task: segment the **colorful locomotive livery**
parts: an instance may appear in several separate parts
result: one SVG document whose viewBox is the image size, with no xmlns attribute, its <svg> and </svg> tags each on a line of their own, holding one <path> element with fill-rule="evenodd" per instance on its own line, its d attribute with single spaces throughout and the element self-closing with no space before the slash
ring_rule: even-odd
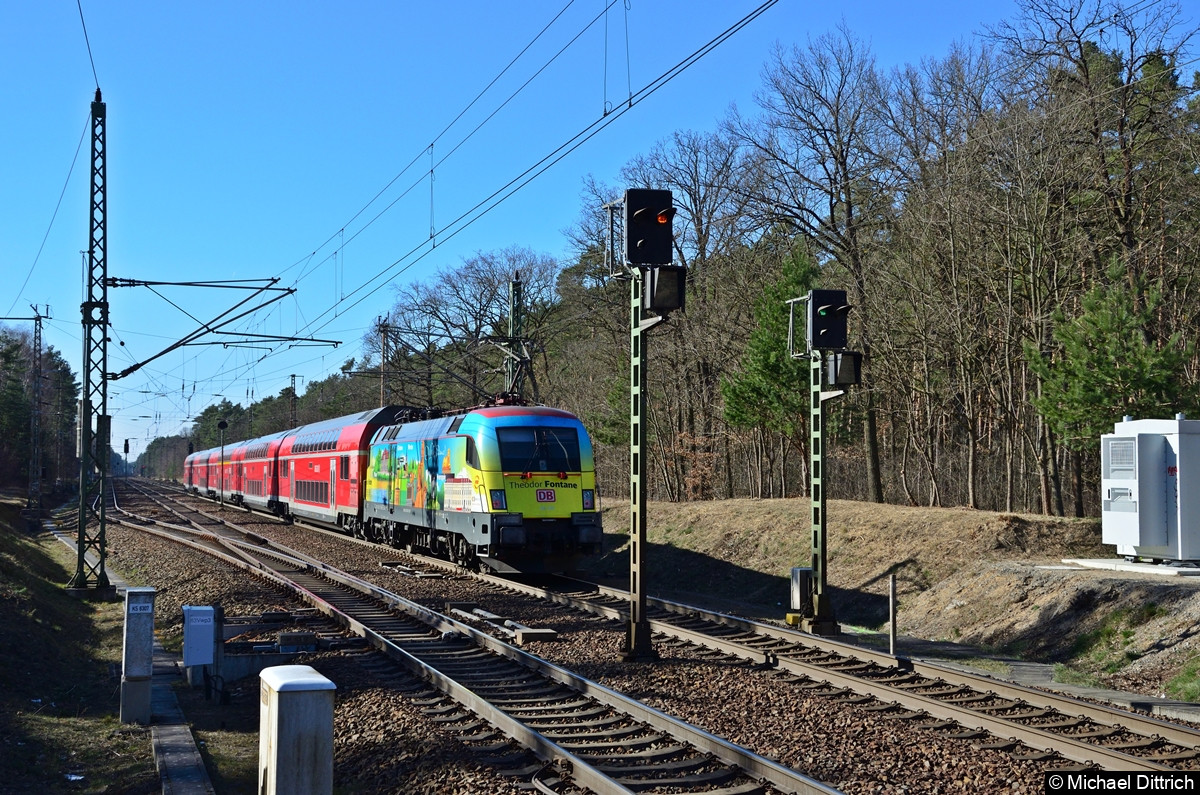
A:
<svg viewBox="0 0 1200 795">
<path fill-rule="evenodd" d="M 512 573 L 571 570 L 582 556 L 600 552 L 602 532 L 595 493 L 594 459 L 590 440 L 580 420 L 568 412 L 544 407 L 496 406 L 428 419 L 404 421 L 413 410 L 385 407 L 223 447 L 189 455 L 185 464 L 186 488 L 235 503 L 325 523 L 357 536 L 397 546 L 426 549 L 472 567 Z"/>
</svg>

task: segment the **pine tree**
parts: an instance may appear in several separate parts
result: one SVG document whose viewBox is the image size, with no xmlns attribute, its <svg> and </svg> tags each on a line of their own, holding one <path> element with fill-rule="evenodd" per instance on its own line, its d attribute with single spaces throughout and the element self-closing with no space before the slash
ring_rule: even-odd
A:
<svg viewBox="0 0 1200 795">
<path fill-rule="evenodd" d="M 791 437 L 795 435 L 808 411 L 808 362 L 791 358 L 788 351 L 789 300 L 807 293 L 818 271 L 801 247 L 795 246 L 783 259 L 780 277 L 772 284 L 765 287 L 755 304 L 754 315 L 756 327 L 750 335 L 740 371 L 722 382 L 726 421 L 735 427 L 767 429 Z"/>
<path fill-rule="evenodd" d="M 1183 343 L 1178 333 L 1161 340 L 1153 333 L 1162 302 L 1160 289 L 1145 290 L 1135 281 L 1136 293 L 1142 293 L 1140 302 L 1117 269 L 1109 273 L 1109 283 L 1098 287 L 1084 296 L 1080 313 L 1072 319 L 1057 313 L 1053 335 L 1060 349 L 1048 356 L 1028 345 L 1026 353 L 1032 370 L 1043 381 L 1041 397 L 1034 398 L 1034 405 L 1071 449 L 1090 449 L 1124 415 L 1145 418 L 1168 418 L 1181 411 L 1195 411 L 1200 395 L 1196 385 L 1188 383 L 1184 367 L 1194 354 L 1194 343 Z"/>
<path fill-rule="evenodd" d="M 32 405 L 25 387 L 28 352 L 19 339 L 5 334 L 0 334 L 0 485 L 12 485 L 23 482 L 26 477 L 30 451 L 29 436 Z"/>
</svg>

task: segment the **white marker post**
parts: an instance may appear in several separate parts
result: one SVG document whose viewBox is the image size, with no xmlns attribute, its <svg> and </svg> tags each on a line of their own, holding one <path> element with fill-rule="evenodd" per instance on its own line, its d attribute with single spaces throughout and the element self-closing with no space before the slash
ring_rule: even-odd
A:
<svg viewBox="0 0 1200 795">
<path fill-rule="evenodd" d="M 331 795 L 333 786 L 333 721 L 335 684 L 307 665 L 286 665 L 266 668 L 260 673 L 260 744 L 258 794 L 263 795 Z"/>
<path fill-rule="evenodd" d="M 151 587 L 133 587 L 126 590 L 120 711 L 120 722 L 148 725 L 152 718 L 151 703 L 153 663 L 154 602 L 157 590 Z"/>
</svg>

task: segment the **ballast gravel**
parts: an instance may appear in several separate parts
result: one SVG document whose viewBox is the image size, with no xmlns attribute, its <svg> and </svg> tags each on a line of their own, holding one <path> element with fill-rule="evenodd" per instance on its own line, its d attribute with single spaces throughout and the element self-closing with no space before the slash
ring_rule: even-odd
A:
<svg viewBox="0 0 1200 795">
<path fill-rule="evenodd" d="M 884 715 L 808 693 L 779 679 L 772 671 L 741 662 L 706 660 L 692 650 L 656 641 L 657 661 L 623 662 L 617 656 L 624 639 L 624 625 L 566 610 L 560 605 L 535 600 L 462 576 L 439 579 L 405 577 L 380 563 L 397 559 L 400 553 L 383 546 L 371 547 L 294 527 L 253 520 L 241 514 L 232 520 L 274 541 L 306 553 L 426 607 L 443 612 L 447 601 L 466 601 L 526 625 L 557 630 L 558 640 L 527 644 L 526 650 L 853 795 L 884 793 L 1043 793 L 1045 771 L 1055 764 L 1021 761 L 1001 751 L 980 748 L 968 740 L 948 739 L 911 721 L 891 720 Z M 346 792 L 517 793 L 521 784 L 480 763 L 478 755 L 430 720 L 404 696 L 378 680 L 351 656 L 326 652 L 303 659 L 338 684 L 335 718 L 335 783 Z M 156 615 L 160 630 L 180 631 L 183 604 L 221 604 L 227 617 L 302 607 L 272 587 L 179 546 L 112 525 L 107 532 L 111 567 L 158 588 Z"/>
</svg>

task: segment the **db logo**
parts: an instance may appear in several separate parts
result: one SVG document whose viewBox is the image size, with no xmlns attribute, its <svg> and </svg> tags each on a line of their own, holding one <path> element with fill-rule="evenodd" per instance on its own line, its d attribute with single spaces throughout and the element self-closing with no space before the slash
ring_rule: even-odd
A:
<svg viewBox="0 0 1200 795">
<path fill-rule="evenodd" d="M 536 499 L 538 503 L 555 502 L 556 500 L 556 492 L 551 489 L 539 489 L 536 493 Z"/>
</svg>

